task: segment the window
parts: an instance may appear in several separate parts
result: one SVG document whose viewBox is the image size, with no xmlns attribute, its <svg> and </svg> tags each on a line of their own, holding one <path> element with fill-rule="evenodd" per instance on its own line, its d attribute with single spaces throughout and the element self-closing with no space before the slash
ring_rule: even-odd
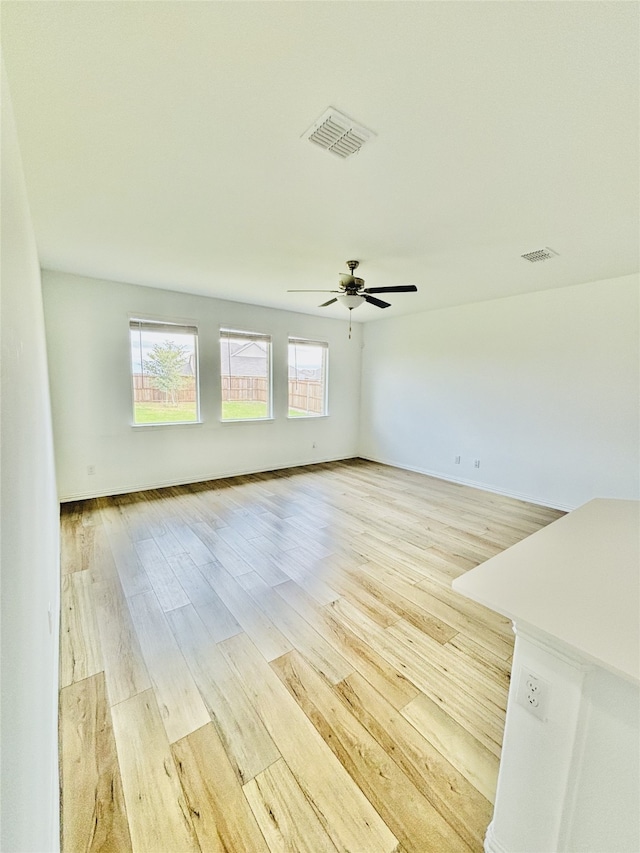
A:
<svg viewBox="0 0 640 853">
<path fill-rule="evenodd" d="M 160 424 L 197 422 L 199 418 L 197 363 L 197 327 L 176 323 L 131 319 L 130 324 L 131 365 L 133 389 L 133 424 Z"/>
<path fill-rule="evenodd" d="M 270 419 L 271 413 L 271 338 L 267 335 L 227 329 L 220 330 L 222 405 L 222 421 Z"/>
<path fill-rule="evenodd" d="M 289 338 L 288 355 L 289 417 L 312 417 L 327 415 L 327 381 L 328 347 L 327 343 L 294 338 Z"/>
</svg>

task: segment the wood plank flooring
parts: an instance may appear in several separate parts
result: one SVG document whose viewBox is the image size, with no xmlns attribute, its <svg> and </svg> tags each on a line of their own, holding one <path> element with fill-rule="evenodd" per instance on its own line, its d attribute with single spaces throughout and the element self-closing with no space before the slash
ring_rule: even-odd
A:
<svg viewBox="0 0 640 853">
<path fill-rule="evenodd" d="M 492 810 L 503 730 L 513 642 L 511 623 L 452 592 L 452 579 L 561 516 L 557 511 L 359 459 L 67 504 L 61 510 L 62 583 L 60 729 L 63 853 L 91 851 L 263 853 L 362 853 L 480 851 Z"/>
</svg>

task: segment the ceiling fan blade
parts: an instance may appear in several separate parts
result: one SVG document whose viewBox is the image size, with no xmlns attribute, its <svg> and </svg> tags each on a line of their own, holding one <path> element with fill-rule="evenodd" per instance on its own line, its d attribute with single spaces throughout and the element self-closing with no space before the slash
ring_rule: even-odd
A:
<svg viewBox="0 0 640 853">
<path fill-rule="evenodd" d="M 324 303 L 317 307 L 325 307 L 335 302 L 337 302 L 337 298 L 333 298 Z"/>
<path fill-rule="evenodd" d="M 390 303 L 385 302 L 374 297 L 372 297 L 366 294 L 363 294 L 365 301 L 378 307 L 383 308 L 390 307 Z"/>
<path fill-rule="evenodd" d="M 367 293 L 379 293 L 402 292 L 417 292 L 417 287 L 414 285 L 401 285 L 397 286 L 381 287 L 366 288 L 364 292 Z"/>
<path fill-rule="evenodd" d="M 334 289 L 328 290 L 329 289 L 321 290 L 310 290 L 304 289 L 306 290 L 287 290 L 287 292 L 317 292 L 330 293 L 328 292 L 335 293 L 340 293 L 343 291 L 337 290 L 332 290 Z"/>
</svg>

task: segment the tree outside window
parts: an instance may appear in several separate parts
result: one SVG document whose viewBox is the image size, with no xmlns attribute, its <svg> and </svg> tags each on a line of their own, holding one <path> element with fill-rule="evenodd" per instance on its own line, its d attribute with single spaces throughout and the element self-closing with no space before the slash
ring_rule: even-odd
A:
<svg viewBox="0 0 640 853">
<path fill-rule="evenodd" d="M 134 319 L 130 321 L 131 364 L 132 368 L 134 424 L 159 424 L 196 422 L 199 417 L 197 370 L 197 328 L 181 324 Z"/>
</svg>

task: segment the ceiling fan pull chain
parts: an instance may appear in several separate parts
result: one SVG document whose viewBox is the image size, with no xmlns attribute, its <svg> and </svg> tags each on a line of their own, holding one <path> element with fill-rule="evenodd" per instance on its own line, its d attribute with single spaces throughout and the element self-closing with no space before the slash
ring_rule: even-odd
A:
<svg viewBox="0 0 640 853">
<path fill-rule="evenodd" d="M 351 340 L 352 322 L 352 310 L 350 307 L 349 312 L 349 340 Z"/>
</svg>

